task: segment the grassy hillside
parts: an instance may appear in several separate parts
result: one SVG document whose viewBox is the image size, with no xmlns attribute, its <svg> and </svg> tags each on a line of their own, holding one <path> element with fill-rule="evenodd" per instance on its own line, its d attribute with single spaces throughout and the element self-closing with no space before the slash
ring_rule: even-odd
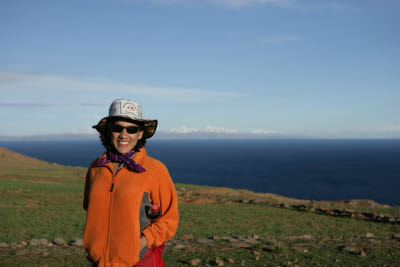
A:
<svg viewBox="0 0 400 267">
<path fill-rule="evenodd" d="M 400 215 L 399 208 L 380 205 L 368 200 L 358 201 L 319 202 L 292 199 L 272 194 L 255 193 L 250 191 L 182 184 L 175 184 L 179 197 L 180 223 L 176 236 L 168 242 L 163 256 L 167 266 L 201 265 L 258 266 L 285 266 L 334 265 L 341 266 L 400 266 L 400 224 L 377 222 L 343 216 L 329 216 L 316 213 L 317 209 L 351 209 L 359 212 L 381 214 L 395 217 Z M 0 266 L 34 265 L 41 266 L 88 266 L 82 247 L 49 245 L 35 247 L 29 245 L 31 238 L 46 238 L 50 241 L 57 237 L 62 237 L 68 242 L 74 238 L 81 238 L 85 219 L 82 203 L 85 169 L 58 165 L 34 159 L 0 148 L 0 242 L 15 243 L 9 248 L 0 248 Z M 300 205 L 307 208 L 295 209 L 289 207 Z M 21 246 L 22 241 L 27 242 L 28 246 Z"/>
</svg>

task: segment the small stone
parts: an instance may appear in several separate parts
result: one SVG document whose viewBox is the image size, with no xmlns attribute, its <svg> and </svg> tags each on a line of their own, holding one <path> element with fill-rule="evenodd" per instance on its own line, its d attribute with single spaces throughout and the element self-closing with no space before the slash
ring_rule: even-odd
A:
<svg viewBox="0 0 400 267">
<path fill-rule="evenodd" d="M 253 251 L 253 255 L 260 255 L 260 252 L 256 251 Z"/>
<path fill-rule="evenodd" d="M 217 257 L 215 261 L 215 263 L 219 266 L 223 266 L 224 265 L 223 260 L 221 260 Z"/>
<path fill-rule="evenodd" d="M 186 246 L 182 244 L 179 244 L 175 246 L 174 249 L 182 249 L 186 248 Z"/>
<path fill-rule="evenodd" d="M 212 236 L 211 239 L 215 241 L 215 240 L 219 240 L 220 238 L 217 236 Z"/>
<path fill-rule="evenodd" d="M 49 255 L 49 253 L 47 252 L 45 252 L 41 255 L 45 257 Z"/>
<path fill-rule="evenodd" d="M 24 241 L 23 240 L 20 244 L 21 247 L 26 247 L 27 245 L 28 244 Z"/>
<path fill-rule="evenodd" d="M 350 245 L 348 246 L 343 247 L 343 249 L 342 250 L 353 254 L 357 254 L 359 253 L 359 249 L 357 247 L 351 246 Z"/>
<path fill-rule="evenodd" d="M 259 260 L 259 256 L 257 256 L 256 259 L 257 262 Z"/>
<path fill-rule="evenodd" d="M 0 248 L 8 248 L 11 246 L 9 244 L 5 242 L 1 242 L 0 244 Z"/>
<path fill-rule="evenodd" d="M 13 249 L 17 248 L 19 245 L 18 243 L 14 242 L 8 245 Z"/>
<path fill-rule="evenodd" d="M 47 245 L 48 241 L 47 239 L 43 238 L 40 239 L 40 244 L 44 246 Z"/>
<path fill-rule="evenodd" d="M 259 239 L 261 238 L 257 235 L 253 235 L 252 238 L 255 239 Z"/>
<path fill-rule="evenodd" d="M 375 235 L 369 232 L 367 233 L 366 234 L 366 238 L 373 238 L 374 236 Z"/>
<path fill-rule="evenodd" d="M 366 252 L 362 251 L 361 254 L 362 257 L 365 257 L 366 256 Z"/>
<path fill-rule="evenodd" d="M 311 235 L 302 235 L 304 236 L 300 236 L 299 239 L 303 239 L 310 240 L 313 238 Z"/>
<path fill-rule="evenodd" d="M 399 239 L 400 241 L 400 233 L 396 233 L 392 235 L 392 239 Z"/>
<path fill-rule="evenodd" d="M 41 240 L 39 239 L 31 239 L 30 244 L 30 246 L 37 246 L 41 245 Z"/>
<path fill-rule="evenodd" d="M 76 238 L 78 239 L 73 239 L 69 244 L 69 245 L 74 246 L 83 246 L 83 240 L 80 238 Z"/>
<path fill-rule="evenodd" d="M 234 263 L 235 261 L 232 259 L 230 258 L 226 260 L 230 263 Z"/>
<path fill-rule="evenodd" d="M 199 243 L 205 244 L 213 242 L 213 240 L 212 239 L 204 238 L 199 238 L 195 240 Z"/>
<path fill-rule="evenodd" d="M 201 262 L 201 260 L 197 258 L 195 259 L 189 260 L 188 263 L 189 264 L 193 266 L 196 266 L 200 264 Z"/>
<path fill-rule="evenodd" d="M 236 248 L 247 248 L 252 247 L 248 244 L 243 242 L 239 242 L 237 243 L 233 243 L 232 246 Z"/>
<path fill-rule="evenodd" d="M 61 246 L 65 244 L 65 240 L 63 238 L 59 237 L 58 238 L 54 238 L 53 241 L 54 244 L 57 245 Z"/>
<path fill-rule="evenodd" d="M 47 245 L 48 247 L 52 247 L 53 245 L 53 243 L 48 243 Z"/>
<path fill-rule="evenodd" d="M 191 234 L 187 234 L 183 235 L 179 238 L 182 240 L 190 240 L 194 239 L 194 236 Z"/>
<path fill-rule="evenodd" d="M 15 255 L 20 256 L 21 256 L 25 255 L 29 253 L 29 250 L 28 249 L 25 249 L 17 251 Z"/>
</svg>

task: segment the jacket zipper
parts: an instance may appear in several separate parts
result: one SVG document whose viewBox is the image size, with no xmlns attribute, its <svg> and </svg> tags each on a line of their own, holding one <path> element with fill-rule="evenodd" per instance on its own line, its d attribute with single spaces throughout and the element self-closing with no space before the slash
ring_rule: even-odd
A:
<svg viewBox="0 0 400 267">
<path fill-rule="evenodd" d="M 113 177 L 112 183 L 109 191 L 110 195 L 109 193 L 108 210 L 108 219 L 106 231 L 106 235 L 104 249 L 103 253 L 104 257 L 104 263 L 106 264 L 108 260 L 109 248 L 108 249 L 110 238 L 109 233 L 110 231 L 111 217 L 113 198 L 113 192 L 114 186 L 116 179 L 116 173 Z"/>
</svg>

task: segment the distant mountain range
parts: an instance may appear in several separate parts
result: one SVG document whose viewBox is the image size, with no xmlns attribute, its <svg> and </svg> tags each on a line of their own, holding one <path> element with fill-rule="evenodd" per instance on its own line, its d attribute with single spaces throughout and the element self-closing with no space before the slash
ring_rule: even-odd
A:
<svg viewBox="0 0 400 267">
<path fill-rule="evenodd" d="M 316 138 L 316 137 L 301 135 L 296 136 L 292 135 L 292 136 L 275 133 L 227 133 L 205 132 L 183 133 L 172 132 L 158 131 L 153 138 L 156 139 L 224 139 L 277 139 L 300 138 L 308 139 L 311 138 Z M 90 140 L 98 140 L 98 134 L 82 134 L 66 133 L 64 134 L 34 135 L 26 136 L 0 136 L 0 141 L 47 141 Z"/>
</svg>

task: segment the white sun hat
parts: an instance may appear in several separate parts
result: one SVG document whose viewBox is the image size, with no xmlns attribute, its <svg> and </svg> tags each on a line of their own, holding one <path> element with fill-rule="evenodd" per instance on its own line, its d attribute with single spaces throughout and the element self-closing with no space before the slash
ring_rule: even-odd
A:
<svg viewBox="0 0 400 267">
<path fill-rule="evenodd" d="M 142 109 L 139 103 L 126 99 L 116 99 L 111 103 L 109 110 L 109 116 L 104 118 L 100 120 L 98 124 L 93 126 L 99 133 L 103 134 L 107 121 L 111 119 L 114 120 L 118 118 L 122 118 L 130 120 L 134 122 L 138 122 L 144 125 L 144 132 L 143 136 L 147 139 L 152 137 L 156 131 L 157 125 L 157 120 L 153 120 L 143 119 L 142 113 Z"/>
</svg>

